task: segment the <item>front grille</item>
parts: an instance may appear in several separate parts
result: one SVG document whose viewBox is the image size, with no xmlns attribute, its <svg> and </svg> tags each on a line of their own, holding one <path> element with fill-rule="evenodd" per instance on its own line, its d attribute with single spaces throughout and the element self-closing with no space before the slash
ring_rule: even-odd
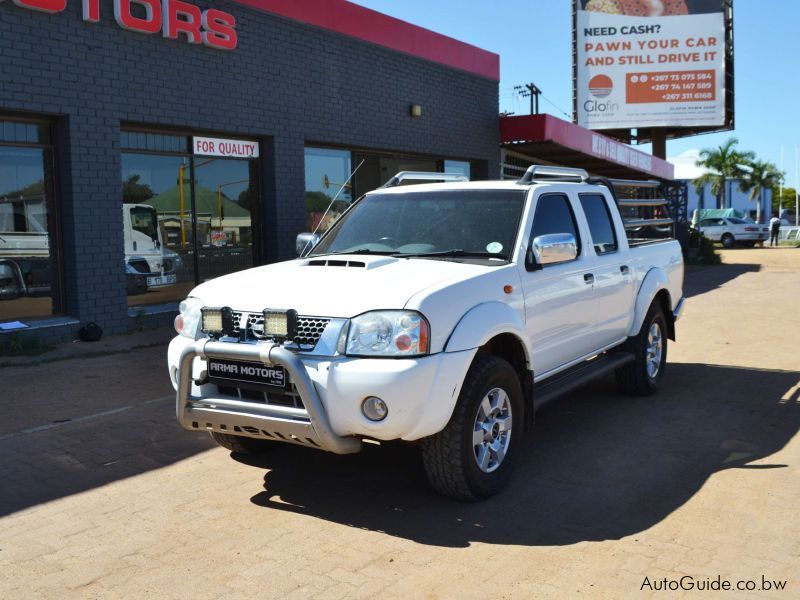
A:
<svg viewBox="0 0 800 600">
<path fill-rule="evenodd" d="M 173 269 L 173 261 L 170 259 L 164 259 L 163 261 L 162 268 L 164 272 L 171 272 Z"/>
<path fill-rule="evenodd" d="M 298 316 L 298 331 L 292 342 L 303 349 L 313 349 L 316 345 L 331 319 L 323 318 L 303 316 Z M 247 314 L 247 318 L 246 329 L 258 336 L 263 335 L 264 318 L 262 313 L 245 313 L 241 311 L 233 311 L 234 331 L 234 336 L 239 336 L 242 327 L 244 315 Z"/>
<path fill-rule="evenodd" d="M 290 389 L 286 392 L 276 392 L 230 386 L 218 385 L 218 391 L 222 394 L 236 398 L 240 400 L 266 404 L 304 409 L 304 404 L 294 385 L 290 385 Z"/>
</svg>

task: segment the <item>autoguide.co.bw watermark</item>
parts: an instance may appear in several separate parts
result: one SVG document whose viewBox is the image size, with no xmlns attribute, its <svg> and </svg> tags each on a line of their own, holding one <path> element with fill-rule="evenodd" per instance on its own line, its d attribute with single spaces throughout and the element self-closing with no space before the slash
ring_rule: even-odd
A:
<svg viewBox="0 0 800 600">
<path fill-rule="evenodd" d="M 640 591 L 676 591 L 680 590 L 689 591 L 779 591 L 786 589 L 787 580 L 771 580 L 762 575 L 760 580 L 744 580 L 732 581 L 724 579 L 719 575 L 715 578 L 707 578 L 699 579 L 689 575 L 676 579 L 663 578 L 659 579 L 651 579 L 646 576 L 640 587 Z"/>
</svg>

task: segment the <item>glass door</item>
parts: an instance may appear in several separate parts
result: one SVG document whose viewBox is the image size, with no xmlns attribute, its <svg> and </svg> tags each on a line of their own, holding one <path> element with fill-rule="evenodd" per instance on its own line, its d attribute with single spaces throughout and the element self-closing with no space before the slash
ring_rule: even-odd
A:
<svg viewBox="0 0 800 600">
<path fill-rule="evenodd" d="M 200 282 L 254 266 L 253 226 L 256 221 L 259 194 L 258 161 L 207 157 L 194 157 L 194 201 L 196 220 L 199 276 Z"/>
</svg>

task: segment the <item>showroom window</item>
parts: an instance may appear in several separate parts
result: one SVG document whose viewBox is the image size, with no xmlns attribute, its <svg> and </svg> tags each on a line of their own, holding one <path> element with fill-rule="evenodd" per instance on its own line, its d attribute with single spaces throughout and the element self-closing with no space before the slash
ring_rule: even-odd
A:
<svg viewBox="0 0 800 600">
<path fill-rule="evenodd" d="M 460 173 L 470 177 L 472 169 L 470 162 L 387 153 L 307 146 L 305 152 L 306 231 L 325 232 L 354 199 L 385 184 L 392 177 L 402 171 L 414 171 Z M 336 202 L 327 210 L 337 193 Z M 354 169 L 353 177 L 348 181 Z"/>
<path fill-rule="evenodd" d="M 0 328 L 4 330 L 24 328 L 28 319 L 47 317 L 63 313 L 61 274 L 59 266 L 59 240 L 53 177 L 53 153 L 49 123 L 19 121 L 0 118 Z"/>
<path fill-rule="evenodd" d="M 306 147 L 305 152 L 305 189 L 306 211 L 306 231 L 310 232 L 315 230 L 321 233 L 327 230 L 330 225 L 349 205 L 352 201 L 352 182 L 347 182 L 352 169 L 352 163 L 351 152 L 346 150 Z M 327 209 L 341 188 L 336 201 L 326 214 Z"/>
<path fill-rule="evenodd" d="M 249 158 L 194 154 L 192 136 L 135 131 L 122 131 L 122 151 L 123 218 L 128 301 L 130 307 L 171 302 L 184 298 L 195 285 L 212 278 L 251 267 L 255 264 L 258 232 L 254 230 L 260 208 L 259 155 Z M 233 141 L 215 146 L 224 150 L 235 149 Z M 257 142 L 246 142 L 250 147 L 257 148 Z"/>
</svg>

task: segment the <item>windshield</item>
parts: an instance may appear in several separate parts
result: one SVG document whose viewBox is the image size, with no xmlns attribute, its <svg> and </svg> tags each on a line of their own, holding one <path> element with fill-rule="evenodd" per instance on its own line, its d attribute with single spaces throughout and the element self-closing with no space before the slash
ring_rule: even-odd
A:
<svg viewBox="0 0 800 600">
<path fill-rule="evenodd" d="M 158 241 L 157 220 L 156 211 L 152 207 L 146 206 L 135 206 L 130 209 L 131 222 L 133 229 L 146 235 L 154 241 Z"/>
<path fill-rule="evenodd" d="M 310 255 L 351 252 L 414 256 L 449 257 L 476 257 L 510 261 L 525 201 L 525 190 L 458 190 L 446 191 L 371 194 L 365 197 L 340 219 L 314 249 Z"/>
</svg>

